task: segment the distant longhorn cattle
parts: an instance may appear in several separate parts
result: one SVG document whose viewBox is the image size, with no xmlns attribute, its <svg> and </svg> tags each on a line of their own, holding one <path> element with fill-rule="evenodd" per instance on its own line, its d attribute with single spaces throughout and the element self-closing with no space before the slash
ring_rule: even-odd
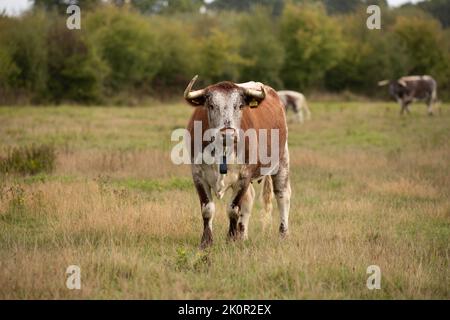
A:
<svg viewBox="0 0 450 320">
<path fill-rule="evenodd" d="M 427 106 L 428 114 L 433 116 L 433 105 L 437 99 L 437 82 L 430 76 L 425 75 L 421 76 L 409 76 L 403 77 L 397 80 L 384 80 L 379 82 L 378 85 L 381 86 L 389 85 L 389 93 L 397 100 L 401 107 L 400 114 L 402 114 L 406 111 L 410 114 L 409 105 L 416 100 L 424 100 Z"/>
<path fill-rule="evenodd" d="M 292 108 L 296 116 L 297 122 L 303 123 L 305 116 L 308 121 L 311 117 L 311 113 L 305 98 L 303 94 L 295 91 L 286 90 L 282 90 L 277 92 L 280 98 L 285 106 L 287 112 L 289 108 Z"/>
<path fill-rule="evenodd" d="M 246 239 L 248 235 L 248 224 L 255 196 L 255 191 L 252 185 L 253 181 L 263 181 L 263 196 L 265 208 L 271 209 L 272 192 L 275 195 L 280 213 L 280 235 L 286 235 L 288 231 L 288 219 L 290 207 L 291 188 L 289 178 L 289 157 L 287 141 L 287 128 L 284 107 L 277 94 L 271 87 L 255 82 L 237 84 L 230 82 L 221 82 L 199 90 L 191 91 L 197 76 L 191 80 L 185 91 L 184 97 L 190 104 L 196 107 L 186 129 L 190 134 L 188 145 L 191 152 L 191 166 L 193 181 L 200 200 L 204 228 L 200 248 L 206 248 L 213 243 L 212 222 L 215 212 L 215 205 L 213 199 L 213 194 L 220 200 L 228 189 L 232 189 L 231 203 L 227 207 L 229 222 L 228 238 L 232 240 L 239 239 Z M 234 134 L 238 131 L 244 132 L 249 129 L 260 131 L 276 129 L 278 133 L 278 140 L 274 142 L 279 144 L 277 156 L 279 160 L 276 170 L 268 174 L 262 175 L 262 165 L 259 156 L 257 163 L 230 164 L 227 172 L 223 173 L 219 164 L 195 163 L 195 122 L 201 122 L 203 131 L 213 128 L 224 134 Z M 202 141 L 201 149 L 205 150 L 212 141 Z M 266 150 L 271 149 L 271 139 L 267 139 Z M 251 152 L 246 148 L 245 153 Z"/>
</svg>

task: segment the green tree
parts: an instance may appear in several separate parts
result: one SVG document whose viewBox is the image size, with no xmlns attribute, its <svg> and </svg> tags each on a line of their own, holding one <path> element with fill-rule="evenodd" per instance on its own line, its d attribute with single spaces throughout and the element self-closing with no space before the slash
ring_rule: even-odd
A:
<svg viewBox="0 0 450 320">
<path fill-rule="evenodd" d="M 320 5 L 295 5 L 289 2 L 285 7 L 281 19 L 281 40 L 283 44 L 285 52 L 285 58 L 282 70 L 282 79 L 286 87 L 299 90 L 319 83 L 323 78 L 325 72 L 337 64 L 342 55 L 343 49 L 343 44 L 340 25 L 333 19 L 326 16 L 325 9 Z"/>
<path fill-rule="evenodd" d="M 71 1 L 65 0 L 34 0 L 33 2 L 35 8 L 49 10 L 56 10 L 61 13 L 65 14 L 67 7 L 71 4 L 75 4 L 79 6 L 83 10 L 87 9 L 88 10 L 92 9 L 102 3 L 102 0 L 69 0 Z"/>
<path fill-rule="evenodd" d="M 278 12 L 280 12 L 283 6 L 284 0 L 214 0 L 208 4 L 208 8 L 216 10 L 232 10 L 241 12 L 242 11 L 248 11 L 256 6 L 265 6 L 274 8 Z"/>
<path fill-rule="evenodd" d="M 52 23 L 47 36 L 48 63 L 47 67 L 48 73 L 47 94 L 51 101 L 58 103 L 65 101 L 74 101 L 84 103 L 97 102 L 101 99 L 102 93 L 102 84 L 105 67 L 97 55 L 92 45 L 83 33 L 67 29 L 65 25 L 65 19 L 62 17 L 52 19 Z"/>
<path fill-rule="evenodd" d="M 325 79 L 326 88 L 332 90 L 340 91 L 347 90 L 355 91 L 362 94 L 376 94 L 380 92 L 377 86 L 378 81 L 384 79 L 393 79 L 404 75 L 407 71 L 409 63 L 409 59 L 405 54 L 404 49 L 398 42 L 390 30 L 391 26 L 387 21 L 383 21 L 383 28 L 380 30 L 370 30 L 364 27 L 367 19 L 367 14 L 363 11 L 359 11 L 354 13 L 346 15 L 342 22 L 344 42 L 344 54 L 341 60 L 332 68 L 327 73 Z M 390 21 L 389 12 L 383 12 L 383 16 Z"/>
<path fill-rule="evenodd" d="M 431 14 L 440 21 L 444 28 L 446 28 L 450 27 L 450 1 L 446 0 L 427 0 L 429 1 L 425 1 L 417 3 L 417 6 L 422 9 L 430 13 Z"/>
<path fill-rule="evenodd" d="M 239 34 L 226 32 L 216 27 L 214 27 L 207 36 L 200 41 L 200 74 L 203 75 L 205 80 L 210 83 L 226 80 L 236 81 L 239 77 L 239 67 L 247 62 L 239 55 L 239 48 L 241 40 Z"/>
<path fill-rule="evenodd" d="M 0 29 L 0 46 L 3 58 L 2 65 L 3 72 L 7 72 L 0 77 L 7 78 L 7 83 L 11 86 L 32 98 L 36 98 L 41 95 L 46 90 L 47 68 L 47 54 L 46 35 L 48 31 L 48 18 L 44 12 L 39 11 L 30 13 L 18 19 L 11 20 L 7 18 L 3 18 L 5 24 Z"/>
<path fill-rule="evenodd" d="M 160 65 L 153 81 L 153 87 L 158 88 L 158 93 L 161 94 L 179 93 L 181 88 L 187 83 L 198 70 L 199 62 L 199 53 L 200 53 L 198 41 L 192 34 L 193 30 L 192 22 L 190 24 L 183 21 L 163 16 L 153 18 L 150 24 L 153 31 L 158 29 L 156 41 L 158 45 Z"/>
<path fill-rule="evenodd" d="M 103 61 L 105 61 L 109 69 L 109 73 L 106 77 L 106 86 L 115 92 L 119 89 L 142 88 L 148 87 L 160 68 L 160 54 L 161 50 L 155 30 L 152 30 L 148 20 L 137 13 L 112 7 L 99 10 L 94 12 L 87 17 L 87 31 L 92 40 L 96 45 L 99 53 Z"/>
<path fill-rule="evenodd" d="M 250 14 L 242 15 L 241 20 L 238 24 L 238 30 L 243 38 L 240 50 L 240 55 L 248 62 L 242 65 L 240 72 L 240 80 L 243 81 L 255 80 L 270 84 L 275 87 L 280 87 L 281 83 L 280 74 L 284 59 L 284 50 L 278 38 L 278 27 L 276 21 L 272 18 L 269 10 L 264 7 L 255 7 Z"/>
<path fill-rule="evenodd" d="M 132 0 L 132 5 L 136 8 L 141 12 L 146 13 L 162 13 L 166 14 L 183 13 L 191 13 L 198 12 L 201 6 L 204 5 L 204 0 Z"/>
</svg>

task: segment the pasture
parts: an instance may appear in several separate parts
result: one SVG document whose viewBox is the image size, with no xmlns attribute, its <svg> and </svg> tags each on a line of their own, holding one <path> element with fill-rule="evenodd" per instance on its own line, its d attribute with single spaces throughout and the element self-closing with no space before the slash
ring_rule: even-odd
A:
<svg viewBox="0 0 450 320">
<path fill-rule="evenodd" d="M 0 155 L 5 156 L 9 147 L 36 144 L 53 145 L 57 153 L 53 172 L 34 175 L 7 174 L 0 177 L 0 299 L 101 299 L 105 298 L 142 299 L 404 299 L 449 299 L 450 207 L 450 105 L 441 105 L 441 113 L 429 118 L 422 104 L 412 105 L 412 114 L 401 118 L 397 104 L 368 102 L 317 102 L 311 101 L 312 120 L 301 125 L 289 121 L 289 139 L 291 162 L 292 204 L 290 218 L 290 237 L 285 240 L 279 239 L 276 203 L 271 224 L 264 229 L 260 200 L 256 204 L 250 221 L 249 240 L 245 242 L 227 243 L 226 236 L 228 225 L 224 201 L 216 201 L 218 211 L 214 221 L 215 244 L 207 251 L 198 250 L 202 229 L 201 213 L 188 166 L 175 166 L 170 159 L 172 129 L 185 127 L 192 109 L 183 103 L 153 105 L 148 107 L 0 107 Z M 67 290 L 66 285 L 66 267 L 77 264 L 81 269 L 81 290 Z M 380 290 L 368 290 L 366 268 L 371 265 L 379 265 L 382 275 Z"/>
</svg>

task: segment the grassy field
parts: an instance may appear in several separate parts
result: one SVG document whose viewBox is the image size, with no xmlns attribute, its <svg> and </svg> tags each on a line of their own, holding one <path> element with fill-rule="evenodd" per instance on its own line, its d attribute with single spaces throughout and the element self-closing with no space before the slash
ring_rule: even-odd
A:
<svg viewBox="0 0 450 320">
<path fill-rule="evenodd" d="M 218 211 L 214 223 L 215 245 L 207 252 L 197 250 L 203 227 L 197 196 L 191 183 L 189 166 L 174 166 L 170 161 L 171 131 L 186 125 L 191 109 L 183 104 L 159 105 L 143 108 L 61 107 L 0 107 L 0 155 L 5 155 L 9 147 L 29 145 L 33 143 L 54 145 L 57 152 L 55 170 L 49 174 L 0 176 L 0 299 L 86 298 L 211 299 L 275 299 L 352 298 L 361 299 L 450 298 L 449 248 L 450 244 L 450 105 L 442 105 L 440 114 L 428 118 L 424 105 L 413 105 L 411 116 L 399 117 L 399 107 L 393 103 L 331 102 L 311 102 L 312 120 L 303 125 L 289 123 L 292 186 L 293 192 L 289 239 L 279 240 L 277 209 L 270 228 L 262 229 L 261 202 L 256 203 L 250 223 L 249 241 L 228 244 L 225 237 L 228 226 L 224 201 L 218 202 Z M 77 264 L 81 269 L 81 290 L 67 290 L 66 285 L 66 267 Z M 366 268 L 377 264 L 382 271 L 381 290 L 368 290 Z"/>
</svg>

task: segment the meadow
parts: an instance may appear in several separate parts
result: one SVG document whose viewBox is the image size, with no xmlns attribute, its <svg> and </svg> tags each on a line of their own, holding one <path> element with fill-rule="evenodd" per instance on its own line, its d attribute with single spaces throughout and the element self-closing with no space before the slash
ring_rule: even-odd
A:
<svg viewBox="0 0 450 320">
<path fill-rule="evenodd" d="M 449 299 L 450 203 L 450 105 L 443 103 L 435 117 L 427 117 L 424 105 L 412 105 L 412 115 L 400 117 L 397 104 L 381 102 L 317 102 L 311 101 L 312 119 L 302 125 L 289 121 L 289 139 L 291 162 L 292 204 L 290 218 L 290 236 L 283 240 L 278 237 L 278 219 L 276 204 L 269 228 L 263 228 L 262 204 L 257 200 L 250 222 L 249 241 L 229 243 L 225 240 L 228 224 L 224 201 L 217 201 L 218 210 L 214 223 L 215 244 L 207 251 L 198 250 L 203 224 L 198 199 L 192 183 L 189 166 L 175 166 L 170 159 L 172 129 L 185 127 L 192 109 L 183 103 L 159 104 L 143 107 L 0 107 L 0 157 L 4 157 L 12 146 L 51 145 L 56 151 L 54 171 L 29 175 L 9 173 L 0 175 L 0 299 L 342 299 Z M 81 267 L 81 290 L 66 289 L 66 269 L 70 264 Z M 380 290 L 368 290 L 366 268 L 378 264 L 382 274 Z"/>
</svg>

